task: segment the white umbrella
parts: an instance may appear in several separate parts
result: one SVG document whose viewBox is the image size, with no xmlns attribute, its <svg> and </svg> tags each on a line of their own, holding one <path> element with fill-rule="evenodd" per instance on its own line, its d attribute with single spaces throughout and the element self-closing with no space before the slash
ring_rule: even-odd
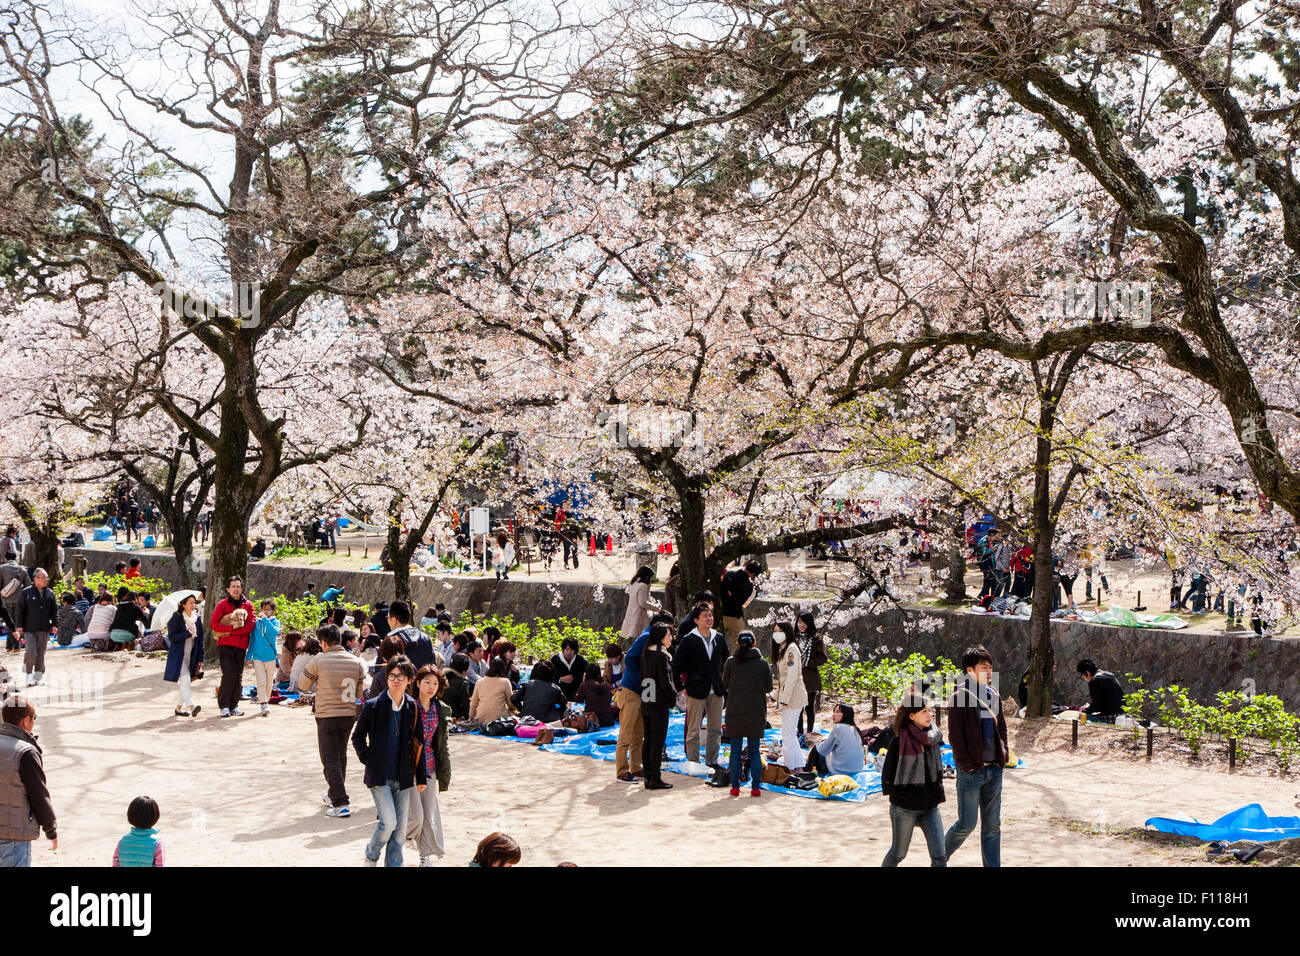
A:
<svg viewBox="0 0 1300 956">
<path fill-rule="evenodd" d="M 177 610 L 184 599 L 188 596 L 192 595 L 198 598 L 200 593 L 196 590 L 181 590 L 168 595 L 156 607 L 151 621 L 150 630 L 165 630 L 171 617 Z"/>
</svg>

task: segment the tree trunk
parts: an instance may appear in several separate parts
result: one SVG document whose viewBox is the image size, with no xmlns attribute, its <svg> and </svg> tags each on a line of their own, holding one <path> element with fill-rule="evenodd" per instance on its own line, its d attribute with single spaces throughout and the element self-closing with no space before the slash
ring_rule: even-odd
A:
<svg viewBox="0 0 1300 956">
<path fill-rule="evenodd" d="M 965 577 L 967 569 L 964 535 L 965 530 L 961 516 L 957 515 L 954 520 L 953 531 L 948 537 L 947 560 L 947 573 L 945 579 L 944 602 L 954 604 L 964 604 L 967 599 Z"/>
<path fill-rule="evenodd" d="M 1051 435 L 1055 404 L 1045 400 L 1041 404 L 1038 434 L 1036 445 L 1034 497 L 1032 506 L 1034 541 L 1034 572 L 1031 616 L 1028 628 L 1030 642 L 1027 717 L 1050 717 L 1052 713 L 1052 694 L 1055 663 L 1051 642 L 1052 556 L 1053 527 L 1050 488 Z"/>
<path fill-rule="evenodd" d="M 178 535 L 173 531 L 171 541 L 178 567 L 179 588 L 185 590 L 196 590 L 203 585 L 203 575 L 196 569 L 194 550 L 190 528 L 187 527 Z"/>
<path fill-rule="evenodd" d="M 691 599 L 699 590 L 709 587 L 705 563 L 705 506 L 703 496 L 696 490 L 683 491 L 679 489 L 678 493 L 681 511 L 681 519 L 677 534 L 678 566 L 678 602 L 679 614 L 689 610 Z"/>
<path fill-rule="evenodd" d="M 33 542 L 35 567 L 45 569 L 49 576 L 49 585 L 53 585 L 61 581 L 62 573 L 58 560 L 58 553 L 64 509 L 56 489 L 50 489 L 46 497 L 52 504 L 42 517 L 24 498 L 10 498 L 10 502 L 21 519 Z"/>
</svg>

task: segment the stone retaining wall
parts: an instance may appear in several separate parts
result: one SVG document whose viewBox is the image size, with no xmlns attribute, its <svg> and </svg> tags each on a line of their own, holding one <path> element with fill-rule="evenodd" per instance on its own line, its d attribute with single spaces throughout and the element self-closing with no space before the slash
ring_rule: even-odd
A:
<svg viewBox="0 0 1300 956">
<path fill-rule="evenodd" d="M 1196 698 L 1209 703 L 1216 691 L 1242 689 L 1244 680 L 1252 680 L 1257 693 L 1275 694 L 1300 711 L 1300 642 L 1293 638 L 1261 639 L 1247 631 L 1229 634 L 1096 626 L 1075 622 L 1053 622 L 1053 644 L 1058 663 L 1057 696 L 1064 702 L 1086 701 L 1086 687 L 1074 672 L 1075 663 L 1086 656 L 1122 676 L 1128 672 L 1142 675 L 1147 687 L 1178 683 Z M 895 608 L 880 614 L 858 618 L 825 634 L 831 640 L 852 645 L 864 657 L 883 647 L 890 656 L 915 652 L 957 660 L 966 646 L 981 642 L 992 653 L 1002 686 L 1013 693 L 1027 662 L 1028 640 L 1024 621 L 974 615 L 951 609 Z M 412 585 L 417 611 L 441 601 L 455 617 L 461 611 L 509 613 L 519 620 L 565 616 L 586 621 L 597 627 L 620 627 L 626 605 L 625 588 L 607 584 L 598 602 L 592 584 L 546 583 L 523 576 L 502 583 L 482 578 L 423 578 L 413 574 Z M 255 562 L 249 565 L 247 587 L 259 594 L 300 595 L 313 580 L 318 594 L 331 584 L 343 585 L 348 597 L 360 604 L 392 599 L 390 572 L 316 571 L 309 567 Z M 137 551 L 144 575 L 174 584 L 179 580 L 174 557 Z M 86 557 L 90 571 L 109 571 L 124 552 L 73 550 Z M 754 601 L 749 612 L 751 621 L 791 606 L 790 602 Z M 764 646 L 769 628 L 756 628 Z"/>
</svg>

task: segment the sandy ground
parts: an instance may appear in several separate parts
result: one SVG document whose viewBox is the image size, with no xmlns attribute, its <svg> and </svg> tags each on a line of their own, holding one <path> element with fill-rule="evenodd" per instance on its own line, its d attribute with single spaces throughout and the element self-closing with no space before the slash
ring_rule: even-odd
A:
<svg viewBox="0 0 1300 956">
<path fill-rule="evenodd" d="M 43 839 L 34 846 L 35 866 L 107 865 L 126 825 L 126 806 L 135 795 L 148 794 L 160 802 L 169 865 L 358 865 L 376 815 L 355 759 L 347 769 L 354 814 L 348 821 L 325 818 L 320 800 L 324 784 L 317 757 L 313 719 L 308 709 L 274 707 L 270 717 L 218 718 L 211 676 L 196 685 L 204 711 L 197 719 L 172 718 L 173 688 L 161 682 L 162 659 L 68 651 L 49 654 L 49 687 L 36 690 L 37 729 L 59 821 L 60 848 L 56 854 Z M 693 846 L 692 861 L 700 864 L 877 865 L 889 843 L 887 802 L 879 796 L 857 805 L 770 794 L 735 799 L 696 780 L 670 774 L 674 790 L 654 793 L 614 781 L 612 763 L 540 752 L 524 744 L 453 735 L 451 789 L 440 797 L 449 866 L 466 863 L 479 839 L 496 828 L 510 832 L 524 847 L 524 864 L 651 865 Z M 1272 814 L 1293 813 L 1297 780 L 1252 777 L 1065 751 L 1069 731 L 1012 721 L 1012 745 L 1028 766 L 1006 774 L 1003 807 L 1004 865 L 1163 866 L 1205 862 L 1200 849 L 1151 845 L 1111 834 L 1155 815 L 1193 815 L 1208 820 L 1245 803 L 1260 802 Z M 977 833 L 955 855 L 952 865 L 979 865 Z M 920 835 L 904 865 L 928 865 Z M 955 819 L 955 784 L 948 782 L 944 824 Z M 3 659 L 16 671 L 17 655 Z"/>
</svg>

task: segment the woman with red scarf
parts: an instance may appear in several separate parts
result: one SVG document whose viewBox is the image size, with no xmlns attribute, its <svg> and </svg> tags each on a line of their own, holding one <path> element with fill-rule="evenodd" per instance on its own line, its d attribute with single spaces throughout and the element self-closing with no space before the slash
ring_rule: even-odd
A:
<svg viewBox="0 0 1300 956">
<path fill-rule="evenodd" d="M 946 867 L 945 835 L 938 807 L 945 800 L 941 752 L 943 741 L 939 728 L 934 724 L 929 702 L 915 689 L 905 697 L 896 713 L 893 724 L 895 739 L 890 743 L 881 776 L 882 791 L 889 797 L 892 841 L 882 863 L 882 867 L 896 867 L 907 854 L 914 830 L 918 825 L 925 836 L 933 867 Z"/>
</svg>

